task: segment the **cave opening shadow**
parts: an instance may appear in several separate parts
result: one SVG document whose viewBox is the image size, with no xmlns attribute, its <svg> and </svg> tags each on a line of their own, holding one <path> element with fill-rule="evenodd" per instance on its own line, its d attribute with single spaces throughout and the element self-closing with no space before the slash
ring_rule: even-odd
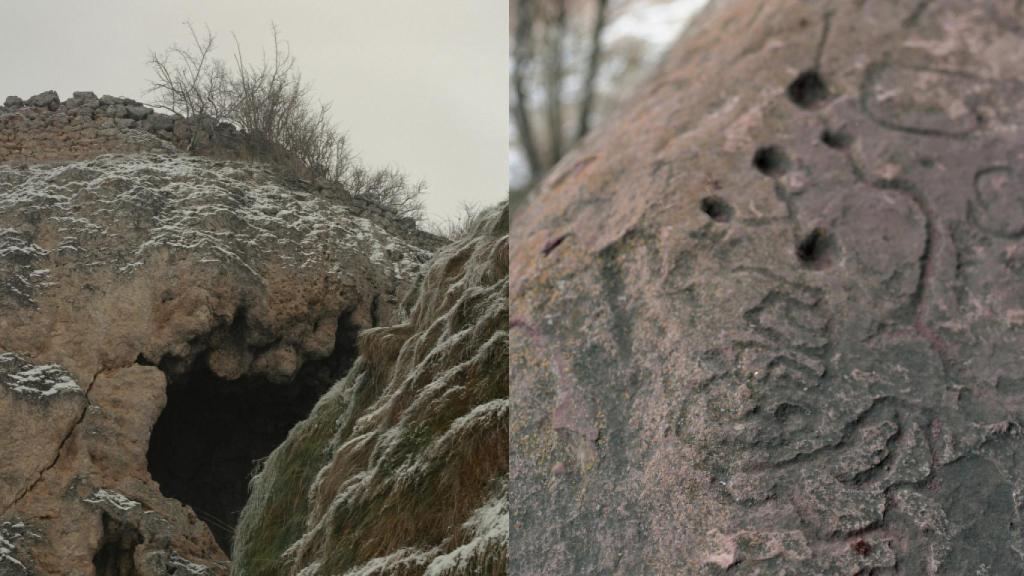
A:
<svg viewBox="0 0 1024 576">
<path fill-rule="evenodd" d="M 132 576 L 138 573 L 134 558 L 135 548 L 143 542 L 142 536 L 137 529 L 118 521 L 104 512 L 102 519 L 103 529 L 103 535 L 99 548 L 93 558 L 93 562 L 96 576 Z"/>
<path fill-rule="evenodd" d="M 148 451 L 149 470 L 164 496 L 174 498 L 190 506 L 201 520 L 207 524 L 223 551 L 230 555 L 232 533 L 248 496 L 248 483 L 256 465 L 284 440 L 292 427 L 307 416 L 318 399 L 349 369 L 356 359 L 358 328 L 352 325 L 347 313 L 339 317 L 333 352 L 326 358 L 305 362 L 288 383 L 273 382 L 262 376 L 245 375 L 235 380 L 222 379 L 209 369 L 204 354 L 184 371 L 163 370 L 167 376 L 167 404 L 153 428 Z"/>
</svg>

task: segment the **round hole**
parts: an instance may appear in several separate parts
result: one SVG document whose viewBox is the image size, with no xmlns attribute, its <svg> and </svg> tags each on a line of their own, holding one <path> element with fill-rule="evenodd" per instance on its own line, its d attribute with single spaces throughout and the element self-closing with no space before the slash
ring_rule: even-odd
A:
<svg viewBox="0 0 1024 576">
<path fill-rule="evenodd" d="M 796 79 L 792 81 L 787 89 L 787 93 L 790 100 L 799 107 L 806 109 L 813 108 L 828 98 L 828 91 L 824 81 L 816 70 L 808 70 L 801 73 Z"/>
<path fill-rule="evenodd" d="M 766 146 L 757 149 L 754 155 L 752 163 L 755 168 L 763 174 L 770 176 L 777 176 L 786 172 L 789 167 L 789 160 L 785 153 L 779 148 L 775 146 Z"/>
<path fill-rule="evenodd" d="M 853 138 L 850 134 L 842 130 L 833 130 L 825 129 L 821 135 L 821 141 L 827 146 L 834 149 L 846 149 L 852 144 Z"/>
<path fill-rule="evenodd" d="M 818 227 L 813 230 L 804 237 L 796 246 L 796 254 L 800 262 L 805 266 L 810 268 L 819 269 L 826 267 L 831 263 L 832 257 L 834 250 L 834 240 L 825 228 Z"/>
<path fill-rule="evenodd" d="M 715 196 L 709 196 L 702 199 L 700 205 L 703 212 L 712 220 L 718 222 L 727 222 L 731 220 L 733 213 L 733 209 L 726 201 L 719 197 Z"/>
</svg>

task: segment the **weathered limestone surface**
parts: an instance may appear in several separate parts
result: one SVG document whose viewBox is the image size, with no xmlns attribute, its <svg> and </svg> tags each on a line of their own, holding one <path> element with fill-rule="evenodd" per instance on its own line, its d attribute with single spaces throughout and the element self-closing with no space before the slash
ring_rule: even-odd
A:
<svg viewBox="0 0 1024 576">
<path fill-rule="evenodd" d="M 81 159 L 49 158 L 47 163 L 0 160 L 0 575 L 221 574 L 227 571 L 226 557 L 192 509 L 164 495 L 146 468 L 150 434 L 168 399 L 167 380 L 198 368 L 225 382 L 248 378 L 286 387 L 305 365 L 326 359 L 342 344 L 339 326 L 366 328 L 393 322 L 401 298 L 439 240 L 389 225 L 380 218 L 368 218 L 346 198 L 306 182 L 282 176 L 264 165 L 189 155 L 162 141 L 135 149 L 136 138 L 149 142 L 143 132 L 127 128 L 115 149 L 83 150 Z M 21 142 L 33 141 L 35 127 L 26 127 L 26 106 L 53 120 L 68 105 L 42 97 L 0 112 L 0 123 Z"/>
<path fill-rule="evenodd" d="M 1024 4 L 1011 0 L 916 0 L 802 1 L 720 0 L 700 16 L 647 87 L 628 107 L 562 162 L 512 228 L 512 416 L 510 573 L 521 574 L 1024 574 L 1022 409 L 1024 405 L 1024 20 Z"/>
</svg>

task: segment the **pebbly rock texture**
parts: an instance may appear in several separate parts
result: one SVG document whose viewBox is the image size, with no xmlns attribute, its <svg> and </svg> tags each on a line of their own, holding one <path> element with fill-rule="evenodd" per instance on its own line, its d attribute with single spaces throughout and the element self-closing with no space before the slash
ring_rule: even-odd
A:
<svg viewBox="0 0 1024 576">
<path fill-rule="evenodd" d="M 71 98 L 61 103 L 57 92 L 48 91 L 23 100 L 16 96 L 8 96 L 0 110 L 0 160 L 13 163 L 22 162 L 33 163 L 91 158 L 103 153 L 154 151 L 170 151 L 181 148 L 212 155 L 240 158 L 247 152 L 246 139 L 229 124 L 219 124 L 211 119 L 199 120 L 161 114 L 131 99 L 108 96 L 97 97 L 93 92 L 75 92 Z"/>
<path fill-rule="evenodd" d="M 232 573 L 241 576 L 415 575 L 448 576 L 505 574 L 509 530 L 507 494 L 508 454 L 508 204 L 483 213 L 469 236 L 442 249 L 431 261 L 407 301 L 406 318 L 398 325 L 364 331 L 359 338 L 360 357 L 348 375 L 321 398 L 309 418 L 295 427 L 253 480 L 253 488 L 235 536 Z"/>
<path fill-rule="evenodd" d="M 511 574 L 1024 574 L 1022 409 L 1024 404 L 1024 129 L 1024 4 L 1010 0 L 796 1 L 720 0 L 698 17 L 644 92 L 559 166 L 512 228 L 512 299 Z"/>
<path fill-rule="evenodd" d="M 132 143 L 147 136 L 132 127 L 118 133 L 128 144 L 98 149 L 45 163 L 24 163 L 25 157 L 0 155 L 0 429 L 0 575 L 211 575 L 227 573 L 227 550 L 255 460 L 265 457 L 308 412 L 317 399 L 354 361 L 357 330 L 392 323 L 401 297 L 440 240 L 412 229 L 377 207 L 372 215 L 341 192 L 283 175 L 265 165 L 187 155 L 171 144 L 135 149 Z M 49 97 L 35 113 L 59 115 L 66 106 Z M 27 143 L 34 135 L 18 127 L 13 133 Z M 24 107 L 0 113 L 1 124 Z M 41 106 L 45 99 L 33 98 L 24 106 Z"/>
</svg>

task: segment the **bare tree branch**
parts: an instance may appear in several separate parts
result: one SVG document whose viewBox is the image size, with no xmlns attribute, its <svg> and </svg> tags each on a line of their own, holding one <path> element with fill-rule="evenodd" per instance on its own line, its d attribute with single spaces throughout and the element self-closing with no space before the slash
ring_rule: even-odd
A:
<svg viewBox="0 0 1024 576">
<path fill-rule="evenodd" d="M 222 107 L 230 87 L 222 64 L 211 63 L 211 56 L 214 46 L 215 38 L 208 28 L 202 37 L 191 23 L 186 23 L 193 43 L 189 48 L 172 46 L 162 54 L 150 52 L 149 63 L 157 77 L 151 84 L 149 92 L 158 95 L 153 106 L 186 116 L 211 115 Z"/>
<path fill-rule="evenodd" d="M 334 125 L 329 104 L 316 105 L 311 102 L 309 84 L 304 82 L 288 45 L 281 38 L 277 26 L 272 26 L 273 52 L 254 64 L 246 60 L 236 36 L 232 67 L 214 57 L 215 38 L 208 28 L 202 35 L 191 24 L 187 24 L 192 43 L 187 47 L 172 46 L 161 54 L 151 53 L 149 63 L 155 75 L 149 91 L 156 96 L 154 106 L 188 117 L 206 117 L 235 124 L 263 154 L 278 149 L 286 150 L 310 176 L 334 180 L 353 195 L 368 198 L 401 216 L 422 219 L 425 183 L 411 181 L 397 169 L 370 170 L 363 166 L 349 149 L 347 139 Z"/>
</svg>

